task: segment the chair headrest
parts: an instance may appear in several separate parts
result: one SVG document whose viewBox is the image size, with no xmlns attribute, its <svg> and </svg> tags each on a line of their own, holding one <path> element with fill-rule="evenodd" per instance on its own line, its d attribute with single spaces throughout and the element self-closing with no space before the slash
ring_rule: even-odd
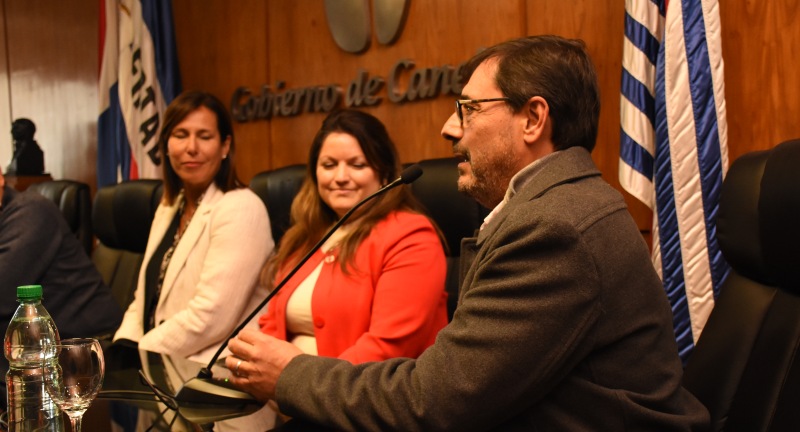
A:
<svg viewBox="0 0 800 432">
<path fill-rule="evenodd" d="M 71 180 L 53 180 L 30 185 L 29 189 L 34 191 L 51 200 L 58 206 L 65 218 L 72 231 L 75 232 L 80 228 L 82 212 L 87 212 L 90 207 L 90 193 L 88 184 Z M 88 218 L 88 214 L 84 215 Z"/>
<path fill-rule="evenodd" d="M 762 254 L 768 269 L 781 288 L 800 295 L 800 140 L 793 140 L 782 143 L 771 150 L 761 182 L 761 197 L 759 202 L 760 224 L 760 232 L 762 243 Z"/>
<path fill-rule="evenodd" d="M 97 191 L 92 212 L 93 228 L 99 241 L 110 248 L 121 249 L 137 253 L 144 253 L 146 246 L 153 217 L 160 201 L 163 192 L 161 180 L 141 179 L 126 182 L 106 187 Z"/>
<path fill-rule="evenodd" d="M 737 273 L 766 285 L 776 286 L 800 294 L 800 228 L 798 220 L 800 213 L 800 140 L 786 141 L 769 150 L 748 153 L 740 157 L 731 165 L 722 187 L 716 229 L 720 248 L 726 260 Z"/>
<path fill-rule="evenodd" d="M 760 151 L 745 154 L 738 158 L 731 166 L 723 183 L 719 204 L 719 211 L 716 222 L 717 236 L 720 248 L 727 262 L 741 275 L 770 285 L 774 284 L 765 265 L 761 249 L 761 240 L 759 232 L 759 215 L 758 208 L 760 196 L 760 187 L 769 151 Z"/>
<path fill-rule="evenodd" d="M 292 202 L 301 186 L 306 173 L 306 166 L 302 164 L 296 164 L 262 172 L 253 177 L 249 186 L 254 193 L 259 196 L 266 206 L 269 214 L 273 238 L 276 244 L 290 226 L 290 210 Z"/>
</svg>

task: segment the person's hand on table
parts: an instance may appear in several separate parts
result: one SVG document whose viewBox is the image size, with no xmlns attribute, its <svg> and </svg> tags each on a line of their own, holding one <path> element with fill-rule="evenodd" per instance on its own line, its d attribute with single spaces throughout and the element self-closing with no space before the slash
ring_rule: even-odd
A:
<svg viewBox="0 0 800 432">
<path fill-rule="evenodd" d="M 244 329 L 235 337 L 230 340 L 228 347 L 233 355 L 226 358 L 226 367 L 232 371 L 231 383 L 254 396 L 259 401 L 266 402 L 271 399 L 275 399 L 276 385 L 278 379 L 285 366 L 296 356 L 303 353 L 300 349 L 289 343 L 267 335 L 256 330 Z"/>
</svg>

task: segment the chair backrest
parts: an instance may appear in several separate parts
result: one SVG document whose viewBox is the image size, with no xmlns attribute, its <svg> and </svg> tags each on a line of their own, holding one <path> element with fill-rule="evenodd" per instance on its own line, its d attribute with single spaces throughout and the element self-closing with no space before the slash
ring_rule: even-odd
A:
<svg viewBox="0 0 800 432">
<path fill-rule="evenodd" d="M 106 187 L 97 191 L 94 203 L 92 216 L 94 229 L 98 242 L 92 255 L 93 261 L 121 307 L 125 310 L 133 297 L 149 234 L 151 223 L 163 192 L 161 180 L 144 179 L 130 181 Z"/>
<path fill-rule="evenodd" d="M 443 158 L 419 161 L 424 174 L 411 185 L 412 192 L 441 230 L 448 250 L 447 262 L 448 268 L 446 287 L 448 294 L 448 313 L 451 318 L 456 305 L 458 294 L 458 265 L 461 239 L 473 235 L 488 212 L 474 201 L 457 190 L 457 160 L 453 158 Z M 289 213 L 292 202 L 301 185 L 306 172 L 306 165 L 298 164 L 259 173 L 251 180 L 250 187 L 264 202 L 268 210 L 272 226 L 273 237 L 276 245 L 290 224 Z"/>
<path fill-rule="evenodd" d="M 458 191 L 457 187 L 458 171 L 458 160 L 454 158 L 440 158 L 423 160 L 418 163 L 423 171 L 423 175 L 411 185 L 412 192 L 425 208 L 429 216 L 437 223 L 445 238 L 450 254 L 456 256 L 460 255 L 460 245 L 463 238 L 473 236 L 488 212 L 473 199 Z"/>
<path fill-rule="evenodd" d="M 423 171 L 423 175 L 410 185 L 414 195 L 422 204 L 430 218 L 437 224 L 443 235 L 447 246 L 447 273 L 446 288 L 448 292 L 448 315 L 451 319 L 458 301 L 459 283 L 459 261 L 461 245 L 461 240 L 466 237 L 472 237 L 481 224 L 488 211 L 471 198 L 458 191 L 457 187 L 458 171 L 457 166 L 459 161 L 454 158 L 440 158 L 423 160 L 418 163 Z"/>
<path fill-rule="evenodd" d="M 93 237 L 91 218 L 91 199 L 89 186 L 81 182 L 70 180 L 53 180 L 33 184 L 27 188 L 51 200 L 58 206 L 68 225 L 79 241 L 88 255 L 92 253 Z"/>
<path fill-rule="evenodd" d="M 717 225 L 717 237 L 723 254 L 731 267 L 731 272 L 722 286 L 714 308 L 685 369 L 684 384 L 710 411 L 713 431 L 794 431 L 800 428 L 800 352 L 800 225 L 800 139 L 783 143 L 770 150 L 750 153 L 742 156 L 732 164 L 722 187 Z"/>
<path fill-rule="evenodd" d="M 297 164 L 262 172 L 253 177 L 249 186 L 262 200 L 267 207 L 271 225 L 273 240 L 277 245 L 284 233 L 290 226 L 290 209 L 292 201 L 299 190 L 306 172 L 306 164 Z"/>
</svg>

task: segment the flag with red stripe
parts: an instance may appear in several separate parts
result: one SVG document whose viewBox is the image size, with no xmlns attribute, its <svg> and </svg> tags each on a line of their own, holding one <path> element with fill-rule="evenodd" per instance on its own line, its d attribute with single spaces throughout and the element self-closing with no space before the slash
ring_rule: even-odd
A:
<svg viewBox="0 0 800 432">
<path fill-rule="evenodd" d="M 99 80 L 100 112 L 98 120 L 98 141 L 97 164 L 98 186 L 103 186 L 131 179 L 160 177 L 162 158 L 156 144 L 162 118 L 167 105 L 180 92 L 181 88 L 173 26 L 171 0 L 100 0 L 100 75 Z"/>
</svg>

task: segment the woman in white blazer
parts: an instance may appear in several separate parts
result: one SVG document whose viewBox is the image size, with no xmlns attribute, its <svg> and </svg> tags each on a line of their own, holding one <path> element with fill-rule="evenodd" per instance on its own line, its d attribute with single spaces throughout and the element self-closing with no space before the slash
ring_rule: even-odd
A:
<svg viewBox="0 0 800 432">
<path fill-rule="evenodd" d="M 231 119 L 223 103 L 209 93 L 191 92 L 178 96 L 167 109 L 158 144 L 160 153 L 166 156 L 163 163 L 164 195 L 153 220 L 135 295 L 114 338 L 137 342 L 140 349 L 207 361 L 240 322 L 267 294 L 257 283 L 260 270 L 274 246 L 267 211 L 262 201 L 238 180 L 232 161 L 235 147 Z"/>
</svg>

